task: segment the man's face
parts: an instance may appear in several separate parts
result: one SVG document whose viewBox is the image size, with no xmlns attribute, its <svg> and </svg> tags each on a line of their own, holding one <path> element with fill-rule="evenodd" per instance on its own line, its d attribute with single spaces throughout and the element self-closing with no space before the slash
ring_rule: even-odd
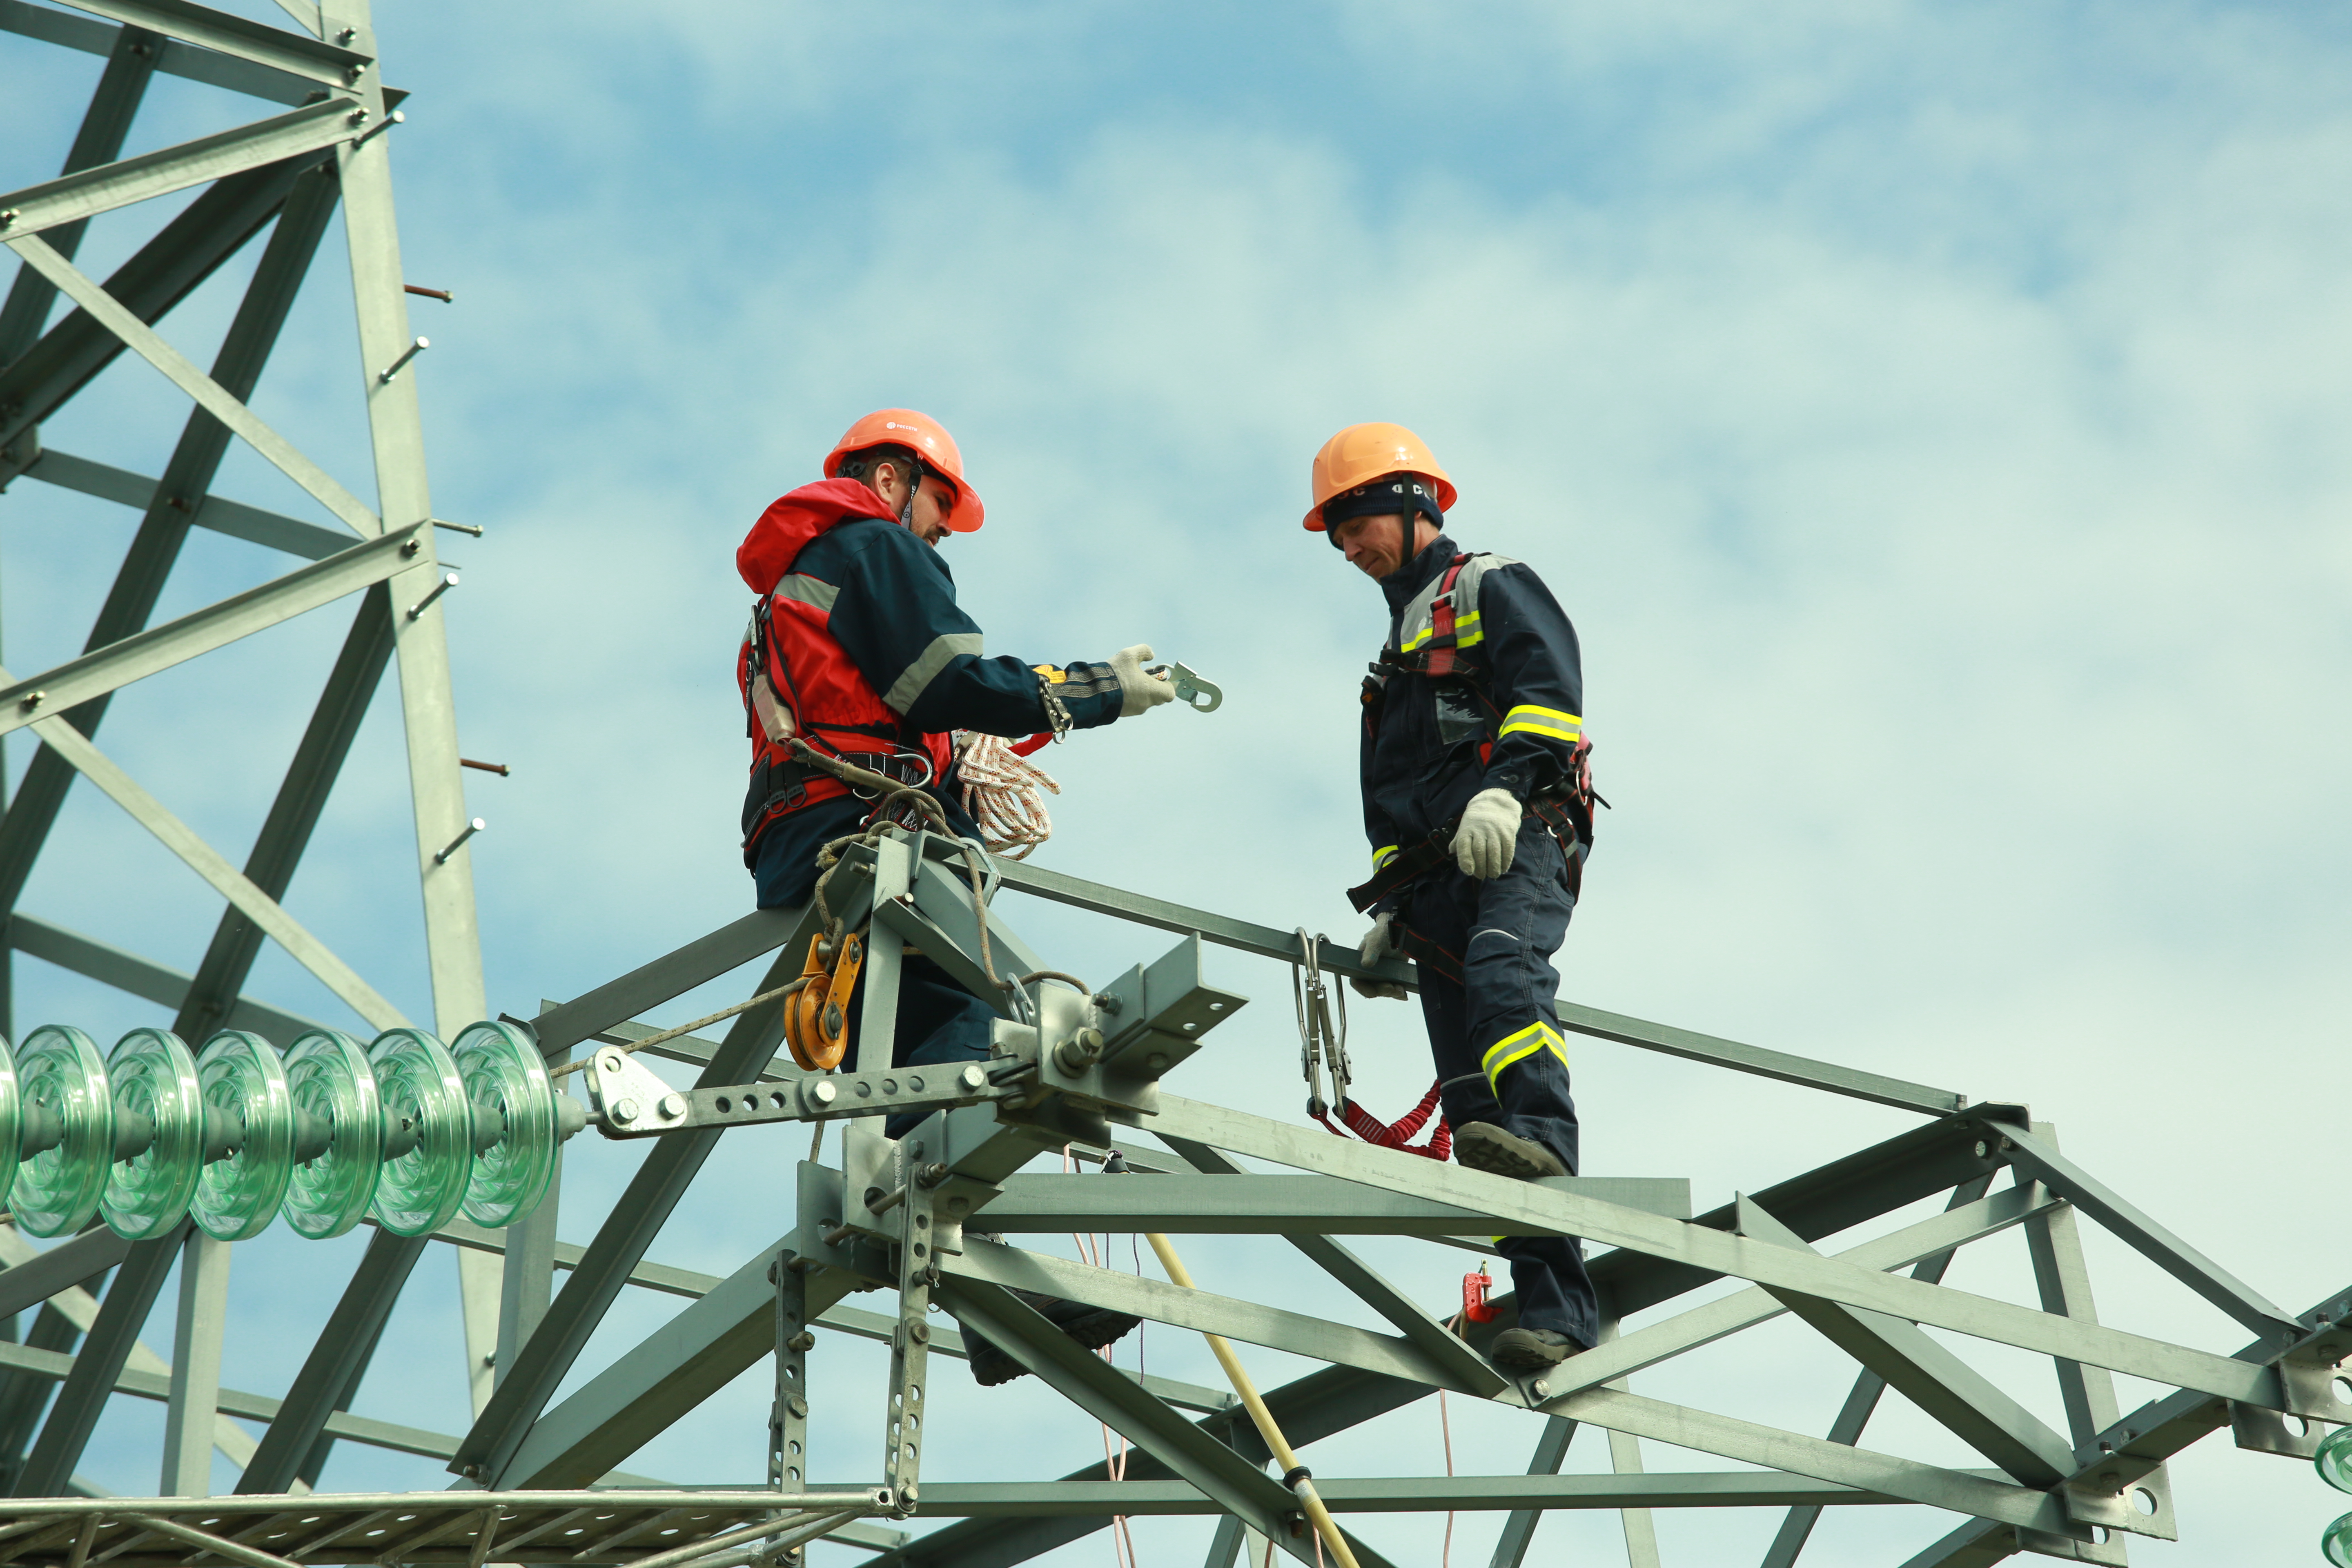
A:
<svg viewBox="0 0 2352 1568">
<path fill-rule="evenodd" d="M 1401 553 L 1401 526 L 1406 521 L 1402 514 L 1385 513 L 1355 517 L 1339 523 L 1332 532 L 1349 563 L 1376 582 L 1396 573 L 1405 563 Z"/>
<path fill-rule="evenodd" d="M 938 476 L 925 473 L 912 508 L 911 529 L 921 540 L 936 547 L 949 531 L 945 522 L 956 499 L 954 489 Z M 895 463 L 885 463 L 877 469 L 872 487 L 879 498 L 896 512 L 905 500 L 905 488 Z"/>
</svg>

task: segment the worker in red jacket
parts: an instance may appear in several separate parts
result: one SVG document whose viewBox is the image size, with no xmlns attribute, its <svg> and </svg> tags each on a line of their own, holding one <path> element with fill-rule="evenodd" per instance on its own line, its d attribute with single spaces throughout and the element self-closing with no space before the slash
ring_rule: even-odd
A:
<svg viewBox="0 0 2352 1568">
<path fill-rule="evenodd" d="M 866 826 L 877 803 L 795 752 L 795 740 L 828 758 L 920 788 L 939 803 L 954 832 L 978 839 L 954 784 L 953 731 L 1018 738 L 1106 725 L 1173 700 L 1172 685 L 1143 670 L 1152 648 L 1137 644 L 1103 661 L 1045 666 L 983 653 L 982 628 L 958 605 L 951 574 L 938 547 L 951 534 L 978 531 L 985 516 L 951 436 L 933 418 L 908 409 L 883 409 L 857 420 L 826 455 L 823 479 L 793 490 L 768 507 L 736 552 L 740 574 L 759 598 L 735 663 L 753 753 L 741 821 L 743 851 L 761 908 L 799 907 L 812 895 L 820 848 Z M 925 956 L 908 953 L 901 972 L 892 1064 L 898 1067 L 986 1058 L 995 1010 Z M 1040 1299 L 1049 1316 L 1091 1349 L 1133 1327 L 1135 1318 Z M 982 1383 L 1000 1382 L 1024 1370 L 992 1346 L 974 1345 L 971 1366 Z M 885 1125 L 899 1137 L 920 1117 L 908 1114 Z M 854 1038 L 863 984 L 846 1009 Z"/>
</svg>

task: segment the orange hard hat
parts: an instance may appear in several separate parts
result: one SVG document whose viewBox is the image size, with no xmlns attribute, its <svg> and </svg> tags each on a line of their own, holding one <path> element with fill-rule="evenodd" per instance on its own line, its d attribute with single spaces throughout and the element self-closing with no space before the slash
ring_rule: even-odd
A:
<svg viewBox="0 0 2352 1568">
<path fill-rule="evenodd" d="M 910 409 L 894 408 L 873 412 L 857 420 L 836 443 L 825 458 L 823 470 L 826 478 L 837 477 L 845 458 L 877 446 L 900 445 L 915 452 L 926 468 L 948 483 L 956 495 L 946 520 L 946 528 L 958 532 L 975 531 L 982 526 L 985 510 L 981 500 L 964 479 L 960 450 L 948 430 L 930 416 Z"/>
<path fill-rule="evenodd" d="M 1311 472 L 1312 503 L 1302 522 L 1307 531 L 1324 531 L 1323 507 L 1333 498 L 1388 475 L 1408 471 L 1434 480 L 1439 510 L 1451 510 L 1458 496 L 1454 486 L 1418 436 L 1401 425 L 1376 422 L 1350 426 L 1330 437 L 1315 457 Z"/>
</svg>

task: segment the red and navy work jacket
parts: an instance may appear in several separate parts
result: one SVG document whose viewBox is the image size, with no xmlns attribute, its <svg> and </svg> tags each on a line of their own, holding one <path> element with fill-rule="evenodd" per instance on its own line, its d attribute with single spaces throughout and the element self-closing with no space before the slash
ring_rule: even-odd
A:
<svg viewBox="0 0 2352 1568">
<path fill-rule="evenodd" d="M 735 661 L 753 753 L 742 822 L 747 864 L 761 830 L 780 817 L 850 795 L 849 785 L 799 763 L 752 715 L 750 693 L 759 648 L 770 688 L 793 718 L 800 738 L 817 750 L 902 777 L 919 756 L 936 793 L 950 770 L 950 731 L 963 730 L 1011 737 L 1050 730 L 1040 685 L 1048 682 L 1076 729 L 1112 722 L 1122 700 L 1115 676 L 1107 663 L 1034 668 L 1013 657 L 983 658 L 982 630 L 957 605 L 952 577 L 939 551 L 899 524 L 887 504 L 856 479 L 835 479 L 803 486 L 770 505 L 736 552 L 740 575 L 761 599 Z"/>
<path fill-rule="evenodd" d="M 1580 649 L 1574 627 L 1534 570 L 1508 556 L 1466 552 L 1442 534 L 1404 567 L 1380 583 L 1391 612 L 1390 636 L 1366 683 L 1360 770 L 1365 824 L 1376 872 L 1400 852 L 1450 826 L 1474 795 L 1487 788 L 1504 788 L 1522 802 L 1577 801 L 1577 833 L 1590 838 L 1590 816 L 1581 806 L 1583 721 Z"/>
</svg>

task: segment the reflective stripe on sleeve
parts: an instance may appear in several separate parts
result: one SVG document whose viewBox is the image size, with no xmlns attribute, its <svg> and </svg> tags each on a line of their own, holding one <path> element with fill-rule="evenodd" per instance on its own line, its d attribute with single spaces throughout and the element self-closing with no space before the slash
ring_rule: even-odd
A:
<svg viewBox="0 0 2352 1568">
<path fill-rule="evenodd" d="M 1506 1068 L 1548 1047 L 1566 1068 L 1568 1060 L 1561 1037 L 1547 1025 L 1539 1021 L 1500 1040 L 1487 1050 L 1482 1061 L 1482 1067 L 1492 1089 L 1499 1098 L 1501 1075 Z"/>
<path fill-rule="evenodd" d="M 982 652 L 983 636 L 978 632 L 948 634 L 938 637 L 903 671 L 882 700 L 894 712 L 903 715 L 920 698 L 929 686 L 956 658 L 966 655 L 978 656 Z"/>
<path fill-rule="evenodd" d="M 1518 705 L 1508 710 L 1499 730 L 1497 738 L 1522 731 L 1532 733 L 1574 744 L 1581 739 L 1581 716 L 1533 705 Z"/>
<path fill-rule="evenodd" d="M 773 591 L 772 597 L 788 602 L 809 605 L 830 613 L 841 593 L 839 586 L 804 574 L 798 574 L 784 578 Z"/>
<path fill-rule="evenodd" d="M 1394 845 L 1375 848 L 1372 852 L 1372 861 L 1375 871 L 1381 869 L 1398 852 L 1399 847 Z"/>
</svg>

